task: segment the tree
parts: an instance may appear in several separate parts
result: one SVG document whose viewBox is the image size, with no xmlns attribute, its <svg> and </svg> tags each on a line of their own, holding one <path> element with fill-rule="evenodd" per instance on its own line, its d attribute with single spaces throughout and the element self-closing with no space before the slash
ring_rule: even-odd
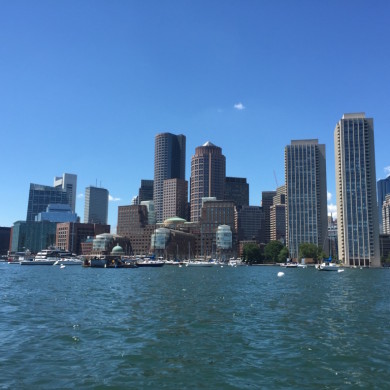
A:
<svg viewBox="0 0 390 390">
<path fill-rule="evenodd" d="M 278 260 L 277 261 L 281 263 L 285 262 L 286 260 L 289 256 L 289 251 L 287 247 L 285 245 L 281 250 L 278 256 Z"/>
<path fill-rule="evenodd" d="M 244 261 L 251 264 L 254 263 L 258 263 L 262 262 L 263 258 L 261 251 L 258 245 L 253 243 L 249 243 L 244 245 L 243 250 L 243 257 Z"/>
<path fill-rule="evenodd" d="M 299 258 L 312 258 L 316 261 L 326 256 L 324 252 L 321 247 L 319 247 L 312 243 L 301 243 L 299 247 Z"/>
<path fill-rule="evenodd" d="M 265 246 L 264 253 L 265 259 L 275 263 L 276 262 L 278 261 L 278 257 L 280 253 L 283 248 L 283 244 L 279 241 L 275 240 L 276 241 L 271 241 Z"/>
</svg>

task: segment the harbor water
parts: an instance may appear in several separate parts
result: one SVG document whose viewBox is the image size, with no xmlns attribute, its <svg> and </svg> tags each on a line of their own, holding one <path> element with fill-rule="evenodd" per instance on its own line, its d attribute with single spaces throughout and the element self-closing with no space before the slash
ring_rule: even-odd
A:
<svg viewBox="0 0 390 390">
<path fill-rule="evenodd" d="M 278 267 L 214 267 L 210 268 L 166 266 L 160 268 L 108 269 L 44 266 L 24 267 L 0 263 L 0 389 L 7 389 L 210 389 L 342 389 L 346 388 L 379 389 L 389 388 L 390 379 L 390 269 L 347 269 L 343 272 L 319 272 L 312 268 L 300 269 L 282 269 Z M 276 276 L 282 270 L 285 276 Z"/>
</svg>

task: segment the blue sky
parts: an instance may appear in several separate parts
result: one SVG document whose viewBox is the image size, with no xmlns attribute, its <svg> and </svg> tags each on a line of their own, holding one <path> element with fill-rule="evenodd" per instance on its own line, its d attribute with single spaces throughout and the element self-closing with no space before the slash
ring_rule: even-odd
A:
<svg viewBox="0 0 390 390">
<path fill-rule="evenodd" d="M 138 192 L 141 179 L 153 179 L 154 137 L 159 132 L 183 133 L 187 138 L 187 156 L 186 179 L 190 177 L 190 160 L 197 146 L 209 141 L 221 147 L 226 158 L 228 176 L 246 177 L 250 186 L 250 204 L 260 205 L 261 191 L 272 190 L 284 182 L 284 148 L 293 139 L 317 138 L 326 145 L 329 204 L 334 204 L 335 190 L 333 133 L 335 125 L 345 112 L 363 112 L 374 118 L 377 178 L 384 178 L 390 171 L 390 49 L 389 1 L 263 1 L 259 0 L 157 1 L 31 1 L 0 1 L 0 122 L 1 156 L 0 226 L 8 226 L 26 217 L 29 183 L 52 185 L 54 176 L 67 172 L 78 174 L 77 212 L 83 220 L 85 187 L 98 183 L 110 191 L 109 223 L 116 228 L 118 205 L 127 205 Z"/>
</svg>

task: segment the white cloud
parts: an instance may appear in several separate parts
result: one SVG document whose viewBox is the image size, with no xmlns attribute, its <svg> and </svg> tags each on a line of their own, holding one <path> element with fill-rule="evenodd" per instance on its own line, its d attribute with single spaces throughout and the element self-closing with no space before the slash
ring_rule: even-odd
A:
<svg viewBox="0 0 390 390">
<path fill-rule="evenodd" d="M 112 195 L 109 195 L 109 201 L 114 202 L 120 201 L 121 199 L 117 197 L 113 197 Z"/>
<path fill-rule="evenodd" d="M 83 195 L 85 194 L 81 193 L 77 195 L 77 198 L 82 198 L 85 196 Z"/>
<path fill-rule="evenodd" d="M 385 168 L 384 166 L 384 171 L 386 175 L 386 177 L 390 175 L 390 166 L 386 166 Z"/>
<path fill-rule="evenodd" d="M 245 106 L 240 102 L 236 104 L 234 104 L 234 108 L 238 110 L 244 110 L 245 108 Z"/>
<path fill-rule="evenodd" d="M 327 192 L 327 201 L 330 201 L 332 198 L 332 194 L 329 192 Z"/>
<path fill-rule="evenodd" d="M 335 219 L 337 219 L 337 205 L 331 203 L 329 204 L 328 205 L 328 216 L 333 215 L 331 216 Z"/>
</svg>

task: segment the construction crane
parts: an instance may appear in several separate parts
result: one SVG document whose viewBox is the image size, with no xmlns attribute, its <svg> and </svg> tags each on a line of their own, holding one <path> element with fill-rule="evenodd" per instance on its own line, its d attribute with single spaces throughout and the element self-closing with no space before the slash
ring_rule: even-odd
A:
<svg viewBox="0 0 390 390">
<path fill-rule="evenodd" d="M 276 188 L 278 188 L 279 187 L 276 174 L 275 169 L 273 171 L 276 184 Z"/>
</svg>

